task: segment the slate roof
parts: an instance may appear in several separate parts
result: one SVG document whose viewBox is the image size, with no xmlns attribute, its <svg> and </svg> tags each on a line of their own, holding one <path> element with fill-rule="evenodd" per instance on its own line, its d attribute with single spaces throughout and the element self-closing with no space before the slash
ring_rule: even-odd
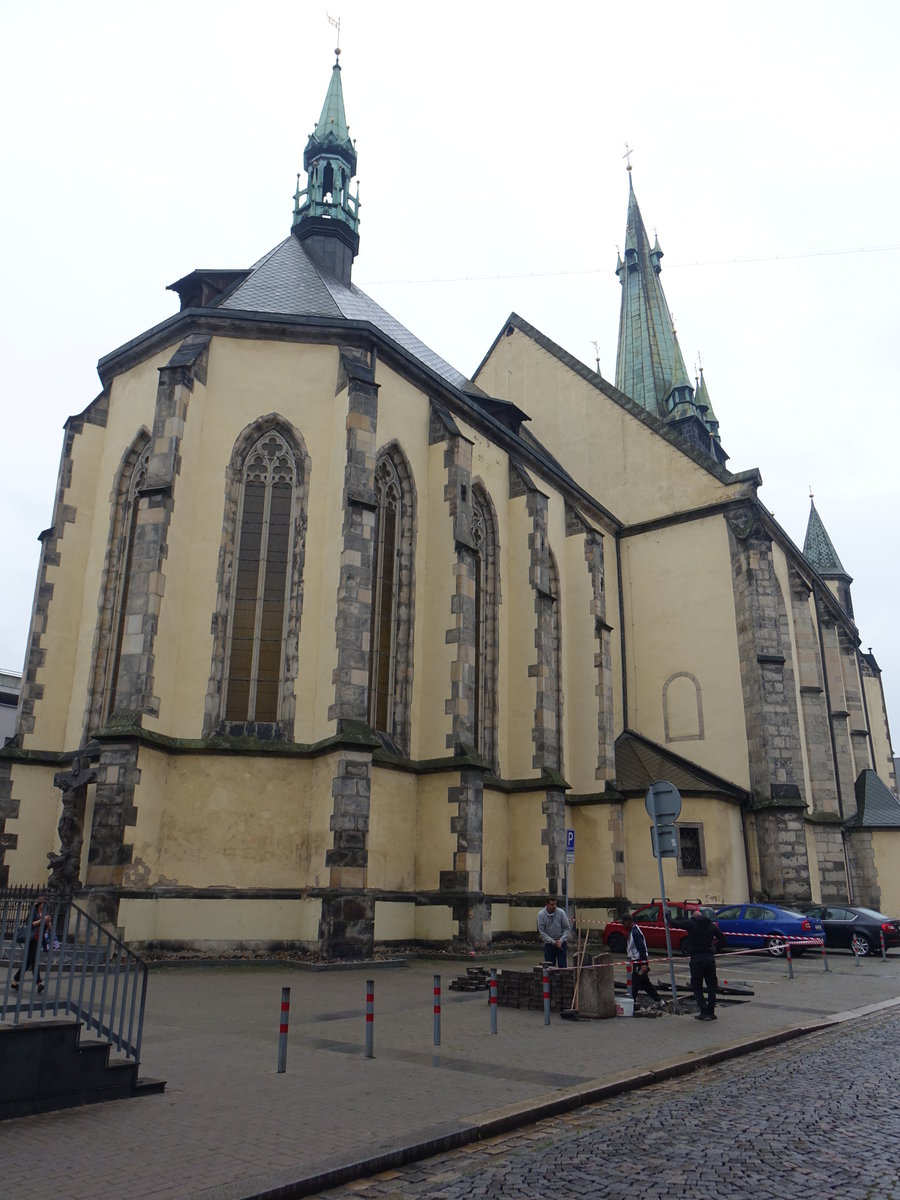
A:
<svg viewBox="0 0 900 1200">
<path fill-rule="evenodd" d="M 304 247 L 294 236 L 289 235 L 253 266 L 248 276 L 217 303 L 217 308 L 255 313 L 296 315 L 368 321 L 455 388 L 470 388 L 468 379 L 429 348 L 384 309 L 352 283 L 348 286 L 317 266 Z"/>
<path fill-rule="evenodd" d="M 711 795 L 740 802 L 749 800 L 749 793 L 736 785 L 692 763 L 678 755 L 630 730 L 625 730 L 617 739 L 615 745 L 616 781 L 619 791 L 645 793 L 652 783 L 663 780 L 672 784 L 682 793 Z"/>
<path fill-rule="evenodd" d="M 874 770 L 863 770 L 855 782 L 857 813 L 853 819 L 847 822 L 848 826 L 871 828 L 900 828 L 900 801 L 881 779 Z"/>
</svg>

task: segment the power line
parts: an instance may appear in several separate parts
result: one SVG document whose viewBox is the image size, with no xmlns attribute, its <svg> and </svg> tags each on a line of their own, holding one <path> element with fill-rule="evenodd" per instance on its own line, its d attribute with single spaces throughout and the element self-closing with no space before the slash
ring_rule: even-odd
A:
<svg viewBox="0 0 900 1200">
<path fill-rule="evenodd" d="M 706 267 L 794 261 L 810 258 L 854 255 L 859 254 L 896 252 L 900 249 L 900 245 L 885 245 L 802 252 L 790 254 L 710 260 L 666 264 L 666 270 Z M 607 274 L 609 269 L 601 266 L 581 269 L 538 272 L 499 273 L 490 275 L 471 275 L 452 277 L 441 277 L 369 280 L 363 282 L 363 286 L 384 285 L 434 284 L 474 282 Z"/>
</svg>

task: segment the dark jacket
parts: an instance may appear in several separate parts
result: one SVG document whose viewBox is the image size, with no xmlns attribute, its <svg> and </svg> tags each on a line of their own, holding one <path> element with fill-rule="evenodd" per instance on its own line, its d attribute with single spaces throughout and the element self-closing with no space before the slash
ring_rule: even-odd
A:
<svg viewBox="0 0 900 1200">
<path fill-rule="evenodd" d="M 681 948 L 692 956 L 701 955 L 711 955 L 725 948 L 725 940 L 717 925 L 702 913 L 698 913 L 689 920 L 686 924 L 688 935 Z"/>
</svg>

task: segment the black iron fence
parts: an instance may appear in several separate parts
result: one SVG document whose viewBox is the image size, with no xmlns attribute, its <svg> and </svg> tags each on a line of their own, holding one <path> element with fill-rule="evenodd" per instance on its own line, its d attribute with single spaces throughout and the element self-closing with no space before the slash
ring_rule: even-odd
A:
<svg viewBox="0 0 900 1200">
<path fill-rule="evenodd" d="M 38 888 L 25 886 L 0 889 L 0 1022 L 18 1023 L 23 1020 L 71 1015 L 128 1058 L 139 1062 L 148 975 L 147 965 L 106 929 L 95 921 L 74 901 L 55 899 Z"/>
</svg>

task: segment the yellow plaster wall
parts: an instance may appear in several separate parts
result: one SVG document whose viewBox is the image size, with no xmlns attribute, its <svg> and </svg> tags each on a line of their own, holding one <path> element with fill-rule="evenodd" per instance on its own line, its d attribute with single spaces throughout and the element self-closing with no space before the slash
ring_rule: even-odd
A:
<svg viewBox="0 0 900 1200">
<path fill-rule="evenodd" d="M 226 945 L 230 948 L 251 947 L 258 943 L 266 944 L 275 941 L 317 943 L 321 902 L 318 898 L 298 899 L 235 899 L 197 900 L 153 897 L 143 898 L 124 897 L 120 900 L 118 923 L 124 930 L 124 940 L 139 950 L 142 943 L 162 941 L 186 942 L 200 949 Z"/>
<path fill-rule="evenodd" d="M 871 834 L 875 860 L 875 865 L 881 894 L 880 910 L 888 916 L 894 918 L 900 915 L 900 859 L 900 831 L 892 830 L 873 830 Z"/>
<path fill-rule="evenodd" d="M 6 833 L 17 838 L 16 849 L 7 851 L 5 860 L 10 866 L 9 881 L 10 885 L 40 884 L 47 880 L 47 853 L 59 849 L 58 825 L 62 809 L 60 791 L 53 786 L 53 776 L 59 768 L 23 763 L 13 763 L 11 770 L 11 788 L 13 797 L 19 801 L 19 817 L 6 819 Z"/>
<path fill-rule="evenodd" d="M 373 766 L 371 773 L 367 884 L 372 889 L 415 891 L 418 803 L 418 777 L 411 773 L 382 769 Z"/>
<path fill-rule="evenodd" d="M 662 859 L 667 896 L 671 899 L 697 898 L 712 903 L 740 902 L 748 900 L 749 890 L 743 846 L 741 814 L 738 805 L 707 798 L 684 797 L 679 823 L 702 822 L 707 866 L 707 875 L 678 875 L 676 859 Z M 626 894 L 633 905 L 647 902 L 660 894 L 658 864 L 652 853 L 649 819 L 642 798 L 631 798 L 625 804 L 625 844 Z"/>
<path fill-rule="evenodd" d="M 458 783 L 458 776 L 441 773 L 420 775 L 418 783 L 418 805 L 416 829 L 415 866 L 415 887 L 420 890 L 437 890 L 440 882 L 440 870 L 453 870 L 457 843 L 456 835 L 450 832 L 450 823 L 452 816 L 456 815 L 456 805 L 448 802 L 448 787 Z"/>
<path fill-rule="evenodd" d="M 546 892 L 548 849 L 542 843 L 541 835 L 546 825 L 546 819 L 540 808 L 544 798 L 544 792 L 526 793 L 520 792 L 509 795 L 508 877 L 509 881 L 508 891 L 513 894 L 525 892 Z"/>
<path fill-rule="evenodd" d="M 701 686 L 704 729 L 703 740 L 673 741 L 670 749 L 741 787 L 749 787 L 749 766 L 729 551 L 725 519 L 717 515 L 632 537 L 623 541 L 624 609 L 629 664 L 628 681 L 629 725 L 650 739 L 664 745 L 663 686 L 676 673 L 685 672 L 695 676 Z"/>
<path fill-rule="evenodd" d="M 452 919 L 452 909 L 448 906 L 418 906 L 412 903 L 376 901 L 374 938 L 378 942 L 421 940 L 440 942 L 450 941 L 458 932 L 458 923 Z"/>
<path fill-rule="evenodd" d="M 509 798 L 505 793 L 485 788 L 483 794 L 482 837 L 483 841 L 482 864 L 482 889 L 489 894 L 506 894 L 509 890 Z"/>
<path fill-rule="evenodd" d="M 340 543 L 342 464 L 335 495 L 336 459 L 345 457 L 346 391 L 334 397 L 338 365 L 338 348 L 290 343 L 217 338 L 211 343 L 206 387 L 197 384 L 191 396 L 181 450 L 182 466 L 177 480 L 166 567 L 166 588 L 155 646 L 155 688 L 161 700 L 159 719 L 145 718 L 145 727 L 183 738 L 200 736 L 212 655 L 211 619 L 217 600 L 217 574 L 225 499 L 225 472 L 238 437 L 252 422 L 269 413 L 282 417 L 300 434 L 310 460 L 308 514 L 295 740 L 312 742 L 334 731 L 334 722 L 327 721 L 327 706 L 334 702 L 331 675 L 336 661 L 335 636 L 317 636 L 320 629 L 333 631 L 339 562 L 335 546 Z"/>
<path fill-rule="evenodd" d="M 514 402 L 530 415 L 530 430 L 589 492 L 598 497 L 615 516 L 629 524 L 697 507 L 722 499 L 728 488 L 705 469 L 534 342 L 530 337 L 518 331 L 500 340 L 475 381 L 490 394 Z"/>
<path fill-rule="evenodd" d="M 613 834 L 608 827 L 612 810 L 609 804 L 574 805 L 566 810 L 566 826 L 575 830 L 575 861 L 570 868 L 570 895 L 577 903 L 579 896 L 610 896 L 613 890 Z"/>
<path fill-rule="evenodd" d="M 269 756 L 166 755 L 143 747 L 140 756 L 141 779 L 134 796 L 138 822 L 131 835 L 134 847 L 129 881 L 133 885 L 176 884 L 185 886 L 278 887 L 320 886 L 326 884 L 325 851 L 331 844 L 329 821 L 332 812 L 331 781 L 336 764 L 333 755 L 304 760 Z"/>
</svg>

